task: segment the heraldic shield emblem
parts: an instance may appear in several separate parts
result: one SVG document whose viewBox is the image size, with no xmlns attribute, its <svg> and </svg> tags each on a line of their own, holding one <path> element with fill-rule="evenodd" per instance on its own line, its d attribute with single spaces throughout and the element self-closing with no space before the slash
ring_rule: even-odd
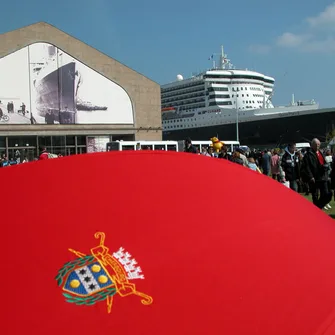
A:
<svg viewBox="0 0 335 335">
<path fill-rule="evenodd" d="M 75 254 L 78 258 L 65 264 L 58 272 L 56 279 L 58 286 L 62 287 L 63 294 L 67 302 L 79 305 L 91 305 L 106 300 L 108 313 L 110 313 L 112 308 L 114 295 L 118 295 L 124 297 L 131 295 L 135 295 L 141 298 L 141 303 L 145 305 L 150 305 L 153 301 L 152 297 L 137 291 L 135 285 L 132 280 L 145 279 L 141 269 L 134 258 L 122 248 L 110 255 L 109 250 L 104 244 L 105 240 L 105 234 L 101 232 L 95 233 L 95 238 L 100 239 L 99 246 L 92 248 L 90 256 L 69 248 L 69 251 Z"/>
</svg>

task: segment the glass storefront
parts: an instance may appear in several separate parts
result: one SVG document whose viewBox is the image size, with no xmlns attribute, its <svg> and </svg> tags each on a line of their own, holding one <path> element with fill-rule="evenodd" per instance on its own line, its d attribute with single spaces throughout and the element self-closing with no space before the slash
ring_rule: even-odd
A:
<svg viewBox="0 0 335 335">
<path fill-rule="evenodd" d="M 54 154 L 60 154 L 64 156 L 79 154 L 83 154 L 93 151 L 88 149 L 88 139 L 95 138 L 98 142 L 100 138 L 112 140 L 116 140 L 120 139 L 125 140 L 134 140 L 134 136 L 130 135 L 122 136 L 100 135 L 96 136 L 70 135 L 65 135 L 63 136 L 0 136 L 0 154 L 6 154 L 9 159 L 14 159 L 18 161 L 26 159 L 31 161 L 37 158 L 40 153 L 40 147 L 42 146 L 46 147 L 47 151 Z"/>
</svg>

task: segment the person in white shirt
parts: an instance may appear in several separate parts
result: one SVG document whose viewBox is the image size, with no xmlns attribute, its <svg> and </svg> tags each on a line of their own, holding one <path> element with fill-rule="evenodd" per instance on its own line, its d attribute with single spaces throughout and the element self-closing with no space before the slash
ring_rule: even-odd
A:
<svg viewBox="0 0 335 335">
<path fill-rule="evenodd" d="M 239 148 L 235 150 L 239 153 L 239 157 L 243 162 L 243 166 L 248 167 L 249 167 L 249 162 L 246 156 L 245 155 L 245 151 L 244 153 L 243 149 Z"/>
<path fill-rule="evenodd" d="M 330 149 L 327 149 L 325 155 L 325 162 L 328 163 L 330 167 L 332 166 L 333 159 L 332 154 Z M 329 203 L 328 205 L 327 203 L 327 205 L 323 207 L 325 208 L 323 209 L 328 210 L 332 208 Z M 330 168 L 328 172 L 329 179 L 329 183 L 330 181 L 331 169 L 332 168 Z"/>
</svg>

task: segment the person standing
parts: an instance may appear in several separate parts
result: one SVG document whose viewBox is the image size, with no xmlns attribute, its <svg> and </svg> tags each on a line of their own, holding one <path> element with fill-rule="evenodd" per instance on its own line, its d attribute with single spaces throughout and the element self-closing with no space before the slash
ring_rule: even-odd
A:
<svg viewBox="0 0 335 335">
<path fill-rule="evenodd" d="M 46 148 L 45 146 L 41 146 L 40 148 L 41 154 L 40 152 L 39 160 L 42 160 L 49 159 L 49 153 L 48 153 Z"/>
<path fill-rule="evenodd" d="M 268 176 L 270 171 L 271 163 L 271 155 L 269 151 L 267 150 L 266 149 L 262 157 L 262 168 L 263 174 Z"/>
<path fill-rule="evenodd" d="M 245 154 L 245 152 L 242 148 L 238 148 L 235 150 L 239 153 L 239 157 L 243 162 L 243 166 L 248 167 L 249 165 L 248 159 L 247 158 Z"/>
<path fill-rule="evenodd" d="M 209 157 L 211 157 L 209 153 L 208 154 L 208 149 L 207 148 L 203 146 L 201 150 L 201 155 Z"/>
<path fill-rule="evenodd" d="M 0 160 L 0 167 L 5 167 L 10 166 L 9 161 L 6 155 L 7 154 L 2 154 L 2 156 Z"/>
<path fill-rule="evenodd" d="M 225 159 L 231 161 L 232 159 L 231 155 L 228 152 L 227 147 L 225 144 L 224 147 L 223 145 L 219 154 L 218 153 L 218 158 Z"/>
<path fill-rule="evenodd" d="M 193 153 L 197 154 L 198 152 L 195 146 L 192 145 L 192 142 L 190 138 L 188 138 L 184 141 L 185 147 L 184 152 Z"/>
<path fill-rule="evenodd" d="M 303 179 L 308 182 L 313 201 L 314 204 L 321 209 L 329 203 L 332 197 L 332 193 L 328 187 L 328 172 L 330 168 L 329 164 L 326 161 L 324 156 L 320 150 L 320 141 L 316 138 L 311 141 L 311 149 L 305 155 L 303 159 L 302 174 Z"/>
<path fill-rule="evenodd" d="M 300 179 L 298 161 L 299 159 L 296 154 L 296 144 L 294 143 L 290 143 L 285 150 L 285 152 L 282 158 L 281 166 L 285 174 L 285 178 L 289 183 L 290 188 L 295 191 L 298 192 L 298 185 L 297 181 Z"/>
<path fill-rule="evenodd" d="M 274 149 L 273 155 L 271 158 L 271 170 L 272 178 L 278 181 L 280 181 L 280 169 L 279 171 L 280 165 L 280 157 L 279 157 L 277 149 Z"/>
<path fill-rule="evenodd" d="M 328 188 L 331 189 L 331 177 L 332 173 L 333 159 L 332 153 L 330 149 L 328 149 L 326 150 L 325 159 L 326 163 L 329 164 L 330 167 L 328 171 Z M 330 210 L 332 208 L 330 204 L 329 203 L 323 208 L 326 210 Z"/>
</svg>

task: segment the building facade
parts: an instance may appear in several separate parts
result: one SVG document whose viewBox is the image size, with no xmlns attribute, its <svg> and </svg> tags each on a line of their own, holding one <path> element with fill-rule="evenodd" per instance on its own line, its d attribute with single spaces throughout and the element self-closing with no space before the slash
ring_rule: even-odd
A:
<svg viewBox="0 0 335 335">
<path fill-rule="evenodd" d="M 104 150 L 106 143 L 111 140 L 162 140 L 160 86 L 151 80 L 102 53 L 43 21 L 23 28 L 0 35 L 0 152 L 6 152 L 10 157 L 19 156 L 36 157 L 39 153 L 39 147 L 46 146 L 50 152 L 65 155 L 100 151 Z"/>
</svg>

